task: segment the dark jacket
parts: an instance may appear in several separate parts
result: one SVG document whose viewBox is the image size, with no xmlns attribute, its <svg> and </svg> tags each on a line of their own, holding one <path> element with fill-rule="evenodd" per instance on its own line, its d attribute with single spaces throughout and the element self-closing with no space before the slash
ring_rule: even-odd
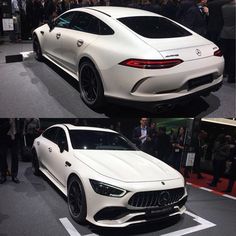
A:
<svg viewBox="0 0 236 236">
<path fill-rule="evenodd" d="M 219 41 L 221 31 L 223 27 L 224 22 L 222 12 L 222 6 L 227 3 L 231 1 L 232 0 L 213 0 L 208 2 L 208 6 L 210 14 L 208 18 L 208 26 L 207 24 L 208 37 L 209 39 L 216 43 Z"/>
<path fill-rule="evenodd" d="M 189 28 L 195 32 L 203 36 L 206 36 L 207 30 L 207 17 L 203 12 L 202 14 L 199 8 L 194 2 L 189 0 L 189 1 L 184 0 L 184 1 L 181 2 L 179 8 L 177 12 L 177 21 L 181 24 Z"/>
<path fill-rule="evenodd" d="M 216 141 L 213 148 L 212 154 L 213 160 L 222 161 L 226 161 L 230 154 L 230 145 L 226 143 L 221 143 L 218 141 Z"/>
<path fill-rule="evenodd" d="M 10 126 L 9 119 L 0 119 L 0 144 L 3 145 L 7 142 L 7 138 L 8 136 L 7 134 L 10 128 Z"/>
</svg>

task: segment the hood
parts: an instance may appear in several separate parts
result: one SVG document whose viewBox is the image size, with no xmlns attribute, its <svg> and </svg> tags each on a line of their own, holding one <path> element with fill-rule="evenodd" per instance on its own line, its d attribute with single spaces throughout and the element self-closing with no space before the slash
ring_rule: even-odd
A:
<svg viewBox="0 0 236 236">
<path fill-rule="evenodd" d="M 125 182 L 146 182 L 155 181 L 170 180 L 178 178 L 182 178 L 181 177 L 180 173 L 161 161 L 147 154 L 140 151 L 127 151 L 87 150 L 74 150 L 74 156 L 98 173 L 107 177 L 111 178 Z"/>
</svg>

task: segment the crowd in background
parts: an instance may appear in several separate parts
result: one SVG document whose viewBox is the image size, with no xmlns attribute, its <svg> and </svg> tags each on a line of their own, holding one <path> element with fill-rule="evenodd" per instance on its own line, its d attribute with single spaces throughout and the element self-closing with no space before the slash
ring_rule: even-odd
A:
<svg viewBox="0 0 236 236">
<path fill-rule="evenodd" d="M 183 172 L 185 178 L 190 178 L 189 173 L 191 169 L 197 174 L 197 178 L 201 179 L 204 178 L 201 173 L 201 161 L 204 157 L 208 148 L 208 144 L 207 139 L 208 135 L 206 131 L 202 130 L 198 130 L 193 133 L 192 137 L 189 136 L 185 127 L 179 127 L 177 132 L 171 131 L 168 135 L 166 131 L 166 127 L 159 127 L 157 130 L 157 125 L 154 121 L 149 125 L 148 118 L 141 118 L 139 126 L 134 129 L 132 139 L 138 148 L 147 153 L 152 155 L 170 165 L 177 170 Z M 236 179 L 236 139 L 230 135 L 221 133 L 215 140 L 211 152 L 211 156 L 213 171 L 213 177 L 212 182 L 208 184 L 211 187 L 216 187 L 220 180 L 227 170 L 229 177 L 229 182 L 228 187 L 224 192 L 231 192 L 233 188 L 234 182 Z M 188 153 L 193 153 L 195 154 L 193 166 L 188 166 L 187 161 Z M 226 168 L 228 163 L 230 163 L 230 167 Z"/>
<path fill-rule="evenodd" d="M 213 145 L 209 146 L 208 139 L 208 133 L 203 130 L 196 130 L 190 134 L 188 130 L 182 126 L 177 129 L 172 129 L 167 131 L 166 127 L 157 127 L 157 122 L 149 122 L 149 118 L 141 118 L 138 126 L 134 128 L 132 134 L 128 135 L 133 143 L 141 150 L 155 157 L 171 166 L 177 170 L 183 173 L 185 178 L 189 178 L 192 171 L 197 174 L 198 179 L 204 178 L 201 172 L 201 162 L 206 156 L 207 149 L 210 149 L 212 171 L 213 175 L 212 181 L 208 186 L 216 187 L 221 178 L 226 172 L 229 177 L 229 183 L 226 192 L 231 192 L 233 188 L 236 177 L 236 139 L 227 134 L 221 134 L 215 137 Z M 31 161 L 31 149 L 34 139 L 40 135 L 46 127 L 45 126 L 42 130 L 39 119 L 0 119 L 0 184 L 5 183 L 7 175 L 10 175 L 15 183 L 20 183 L 17 177 L 18 171 L 18 163 L 19 157 L 24 161 Z M 109 126 L 113 130 L 123 133 L 122 126 L 122 122 L 118 122 Z M 188 153 L 195 153 L 193 166 L 187 164 Z M 72 123 L 75 125 L 89 126 L 88 122 L 85 120 L 82 122 L 76 118 Z M 7 162 L 8 150 L 11 157 L 11 169 Z M 230 162 L 230 166 L 226 165 Z M 103 126 L 108 127 L 108 125 Z"/>
</svg>

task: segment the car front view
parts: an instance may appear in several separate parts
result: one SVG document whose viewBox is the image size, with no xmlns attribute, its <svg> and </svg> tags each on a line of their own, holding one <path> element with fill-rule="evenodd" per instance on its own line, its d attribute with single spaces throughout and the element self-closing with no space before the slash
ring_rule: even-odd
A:
<svg viewBox="0 0 236 236">
<path fill-rule="evenodd" d="M 183 214 L 185 210 L 185 203 L 187 199 L 187 195 L 184 179 L 180 173 L 158 159 L 139 150 L 129 141 L 125 137 L 114 131 L 107 129 L 84 127 L 78 127 L 70 125 L 56 125 L 49 128 L 39 137 L 34 142 L 32 164 L 34 174 L 38 175 L 40 171 L 55 184 L 68 199 L 69 212 L 74 220 L 79 223 L 87 221 L 99 226 L 112 227 L 124 227 L 133 224 L 160 219 Z"/>
</svg>

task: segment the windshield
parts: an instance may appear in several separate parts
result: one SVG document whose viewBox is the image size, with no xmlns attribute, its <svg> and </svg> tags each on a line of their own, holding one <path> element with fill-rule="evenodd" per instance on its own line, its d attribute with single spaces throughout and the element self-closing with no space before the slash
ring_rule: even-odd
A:
<svg viewBox="0 0 236 236">
<path fill-rule="evenodd" d="M 70 130 L 70 136 L 73 149 L 94 150 L 137 150 L 137 149 L 134 144 L 133 144 L 124 137 L 119 134 L 110 132 L 99 131 L 83 130 Z"/>
<path fill-rule="evenodd" d="M 144 37 L 149 38 L 155 39 L 160 38 L 171 38 L 188 36 L 192 35 L 191 33 L 180 26 L 171 21 L 167 19 L 162 17 L 144 16 L 139 16 L 137 17 L 131 17 L 119 18 L 118 20 L 128 27 L 136 33 Z"/>
</svg>

